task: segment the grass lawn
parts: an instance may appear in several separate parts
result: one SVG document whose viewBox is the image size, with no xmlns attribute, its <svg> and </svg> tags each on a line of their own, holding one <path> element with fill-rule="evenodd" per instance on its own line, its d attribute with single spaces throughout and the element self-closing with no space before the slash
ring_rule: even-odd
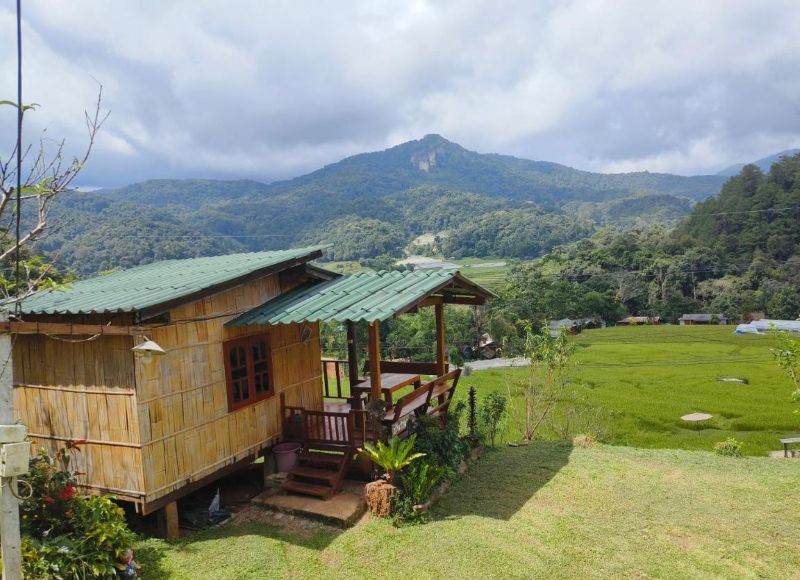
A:
<svg viewBox="0 0 800 580">
<path fill-rule="evenodd" d="M 435 507 L 432 520 L 424 525 L 396 528 L 386 521 L 370 520 L 350 530 L 283 528 L 278 520 L 219 527 L 172 543 L 149 539 L 137 550 L 145 578 L 495 578 L 564 577 L 587 578 L 627 577 L 696 578 L 784 578 L 794 576 L 800 568 L 800 553 L 795 546 L 800 533 L 800 511 L 791 508 L 800 469 L 799 462 L 760 458 L 722 458 L 709 453 L 675 450 L 651 450 L 609 446 L 573 449 L 568 443 L 536 442 L 526 447 L 490 450 L 450 490 Z"/>
<path fill-rule="evenodd" d="M 779 438 L 800 433 L 800 416 L 794 413 L 789 384 L 772 359 L 769 348 L 775 344 L 772 338 L 763 336 L 734 336 L 732 326 L 650 326 L 646 327 L 619 327 L 586 331 L 575 338 L 577 344 L 575 380 L 579 396 L 607 410 L 608 441 L 619 445 L 653 448 L 712 449 L 715 442 L 732 436 L 744 442 L 743 452 L 750 455 L 764 455 L 770 450 L 780 449 Z M 465 399 L 468 385 L 477 386 L 480 398 L 493 389 L 507 391 L 513 383 L 525 377 L 528 370 L 519 368 L 478 371 L 462 378 L 458 396 Z M 713 420 L 694 424 L 683 422 L 679 417 L 692 412 L 707 412 L 714 416 Z M 748 378 L 749 384 L 719 382 L 718 378 Z M 506 435 L 513 439 L 519 436 L 519 427 L 510 423 Z"/>
</svg>

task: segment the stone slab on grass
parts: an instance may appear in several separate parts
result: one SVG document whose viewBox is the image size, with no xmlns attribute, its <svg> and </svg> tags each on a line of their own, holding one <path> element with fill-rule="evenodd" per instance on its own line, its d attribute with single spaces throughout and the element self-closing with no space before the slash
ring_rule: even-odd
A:
<svg viewBox="0 0 800 580">
<path fill-rule="evenodd" d="M 341 492 L 327 500 L 314 497 L 282 492 L 275 494 L 263 493 L 255 497 L 252 501 L 266 508 L 281 512 L 290 513 L 297 516 L 306 517 L 341 527 L 349 527 L 355 524 L 366 511 L 366 504 L 364 498 L 364 483 L 348 480 L 344 484 Z"/>
<path fill-rule="evenodd" d="M 684 421 L 692 422 L 703 421 L 713 418 L 713 416 L 709 414 L 705 413 L 692 413 L 683 416 L 680 418 Z"/>
</svg>

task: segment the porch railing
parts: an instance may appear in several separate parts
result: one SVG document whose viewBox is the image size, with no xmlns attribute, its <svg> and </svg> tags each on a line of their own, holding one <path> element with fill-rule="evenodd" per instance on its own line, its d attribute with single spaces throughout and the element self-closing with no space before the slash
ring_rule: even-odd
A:
<svg viewBox="0 0 800 580">
<path fill-rule="evenodd" d="M 349 376 L 349 364 L 347 360 L 333 359 L 322 359 L 323 395 L 325 398 L 336 399 L 345 399 L 349 398 L 344 394 L 342 387 L 342 379 Z"/>
<path fill-rule="evenodd" d="M 329 399 L 349 399 L 348 395 L 343 391 L 343 379 L 349 378 L 349 361 L 342 359 L 323 358 L 321 361 L 323 381 L 323 397 Z M 418 362 L 385 360 L 381 362 L 381 372 L 408 373 L 437 376 L 438 372 L 436 363 L 430 362 Z M 363 373 L 368 375 L 370 367 L 370 361 L 366 360 L 364 364 Z M 445 372 L 449 371 L 449 365 L 445 364 Z"/>
<path fill-rule="evenodd" d="M 285 405 L 285 395 L 281 393 L 281 409 L 282 429 L 284 438 L 303 442 L 310 445 L 325 445 L 346 446 L 353 449 L 363 446 L 365 441 L 370 441 L 375 438 L 368 425 L 366 411 L 352 409 L 347 412 L 336 412 L 311 410 L 296 406 Z"/>
</svg>

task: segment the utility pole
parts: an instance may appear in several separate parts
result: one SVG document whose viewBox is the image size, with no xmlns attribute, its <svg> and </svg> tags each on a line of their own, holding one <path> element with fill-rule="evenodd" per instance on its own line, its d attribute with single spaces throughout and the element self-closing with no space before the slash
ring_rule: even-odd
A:
<svg viewBox="0 0 800 580">
<path fill-rule="evenodd" d="M 7 580 L 21 580 L 21 563 L 19 509 L 19 503 L 17 497 L 17 476 L 27 473 L 30 456 L 30 443 L 26 441 L 26 427 L 14 423 L 13 398 L 13 366 L 11 334 L 3 331 L 0 335 L 0 546 L 2 550 L 2 579 Z M 0 314 L 0 323 L 7 323 L 9 319 L 8 311 L 2 310 Z"/>
<path fill-rule="evenodd" d="M 13 401 L 13 344 L 10 332 L 0 332 L 0 555 L 2 559 L 2 580 L 21 580 L 21 537 L 17 477 L 28 472 L 30 456 L 30 444 L 26 439 L 27 435 L 25 426 L 15 424 Z M 22 123 L 23 119 L 22 78 L 21 0 L 16 1 L 17 53 L 17 132 L 16 155 L 16 233 L 15 268 L 16 293 L 20 288 L 20 272 L 19 261 L 22 167 Z M 3 308 L 0 312 L 0 323 L 7 327 L 9 312 Z"/>
</svg>

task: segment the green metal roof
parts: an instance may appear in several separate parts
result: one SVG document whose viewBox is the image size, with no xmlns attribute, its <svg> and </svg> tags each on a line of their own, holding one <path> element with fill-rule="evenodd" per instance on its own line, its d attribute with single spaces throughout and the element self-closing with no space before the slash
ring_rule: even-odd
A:
<svg viewBox="0 0 800 580">
<path fill-rule="evenodd" d="M 310 260 L 319 257 L 324 246 L 314 246 L 288 250 L 245 253 L 187 259 L 165 260 L 72 283 L 65 288 L 37 293 L 22 302 L 22 312 L 30 314 L 78 314 L 124 312 L 136 312 L 196 294 L 222 284 L 229 283 L 258 271 Z"/>
<path fill-rule="evenodd" d="M 427 296 L 439 293 L 449 296 L 469 296 L 484 299 L 494 296 L 491 292 L 466 279 L 455 270 L 418 270 L 407 272 L 365 272 L 320 283 L 305 285 L 251 310 L 228 322 L 228 326 L 270 325 L 322 321 L 383 321 L 412 307 Z"/>
</svg>

